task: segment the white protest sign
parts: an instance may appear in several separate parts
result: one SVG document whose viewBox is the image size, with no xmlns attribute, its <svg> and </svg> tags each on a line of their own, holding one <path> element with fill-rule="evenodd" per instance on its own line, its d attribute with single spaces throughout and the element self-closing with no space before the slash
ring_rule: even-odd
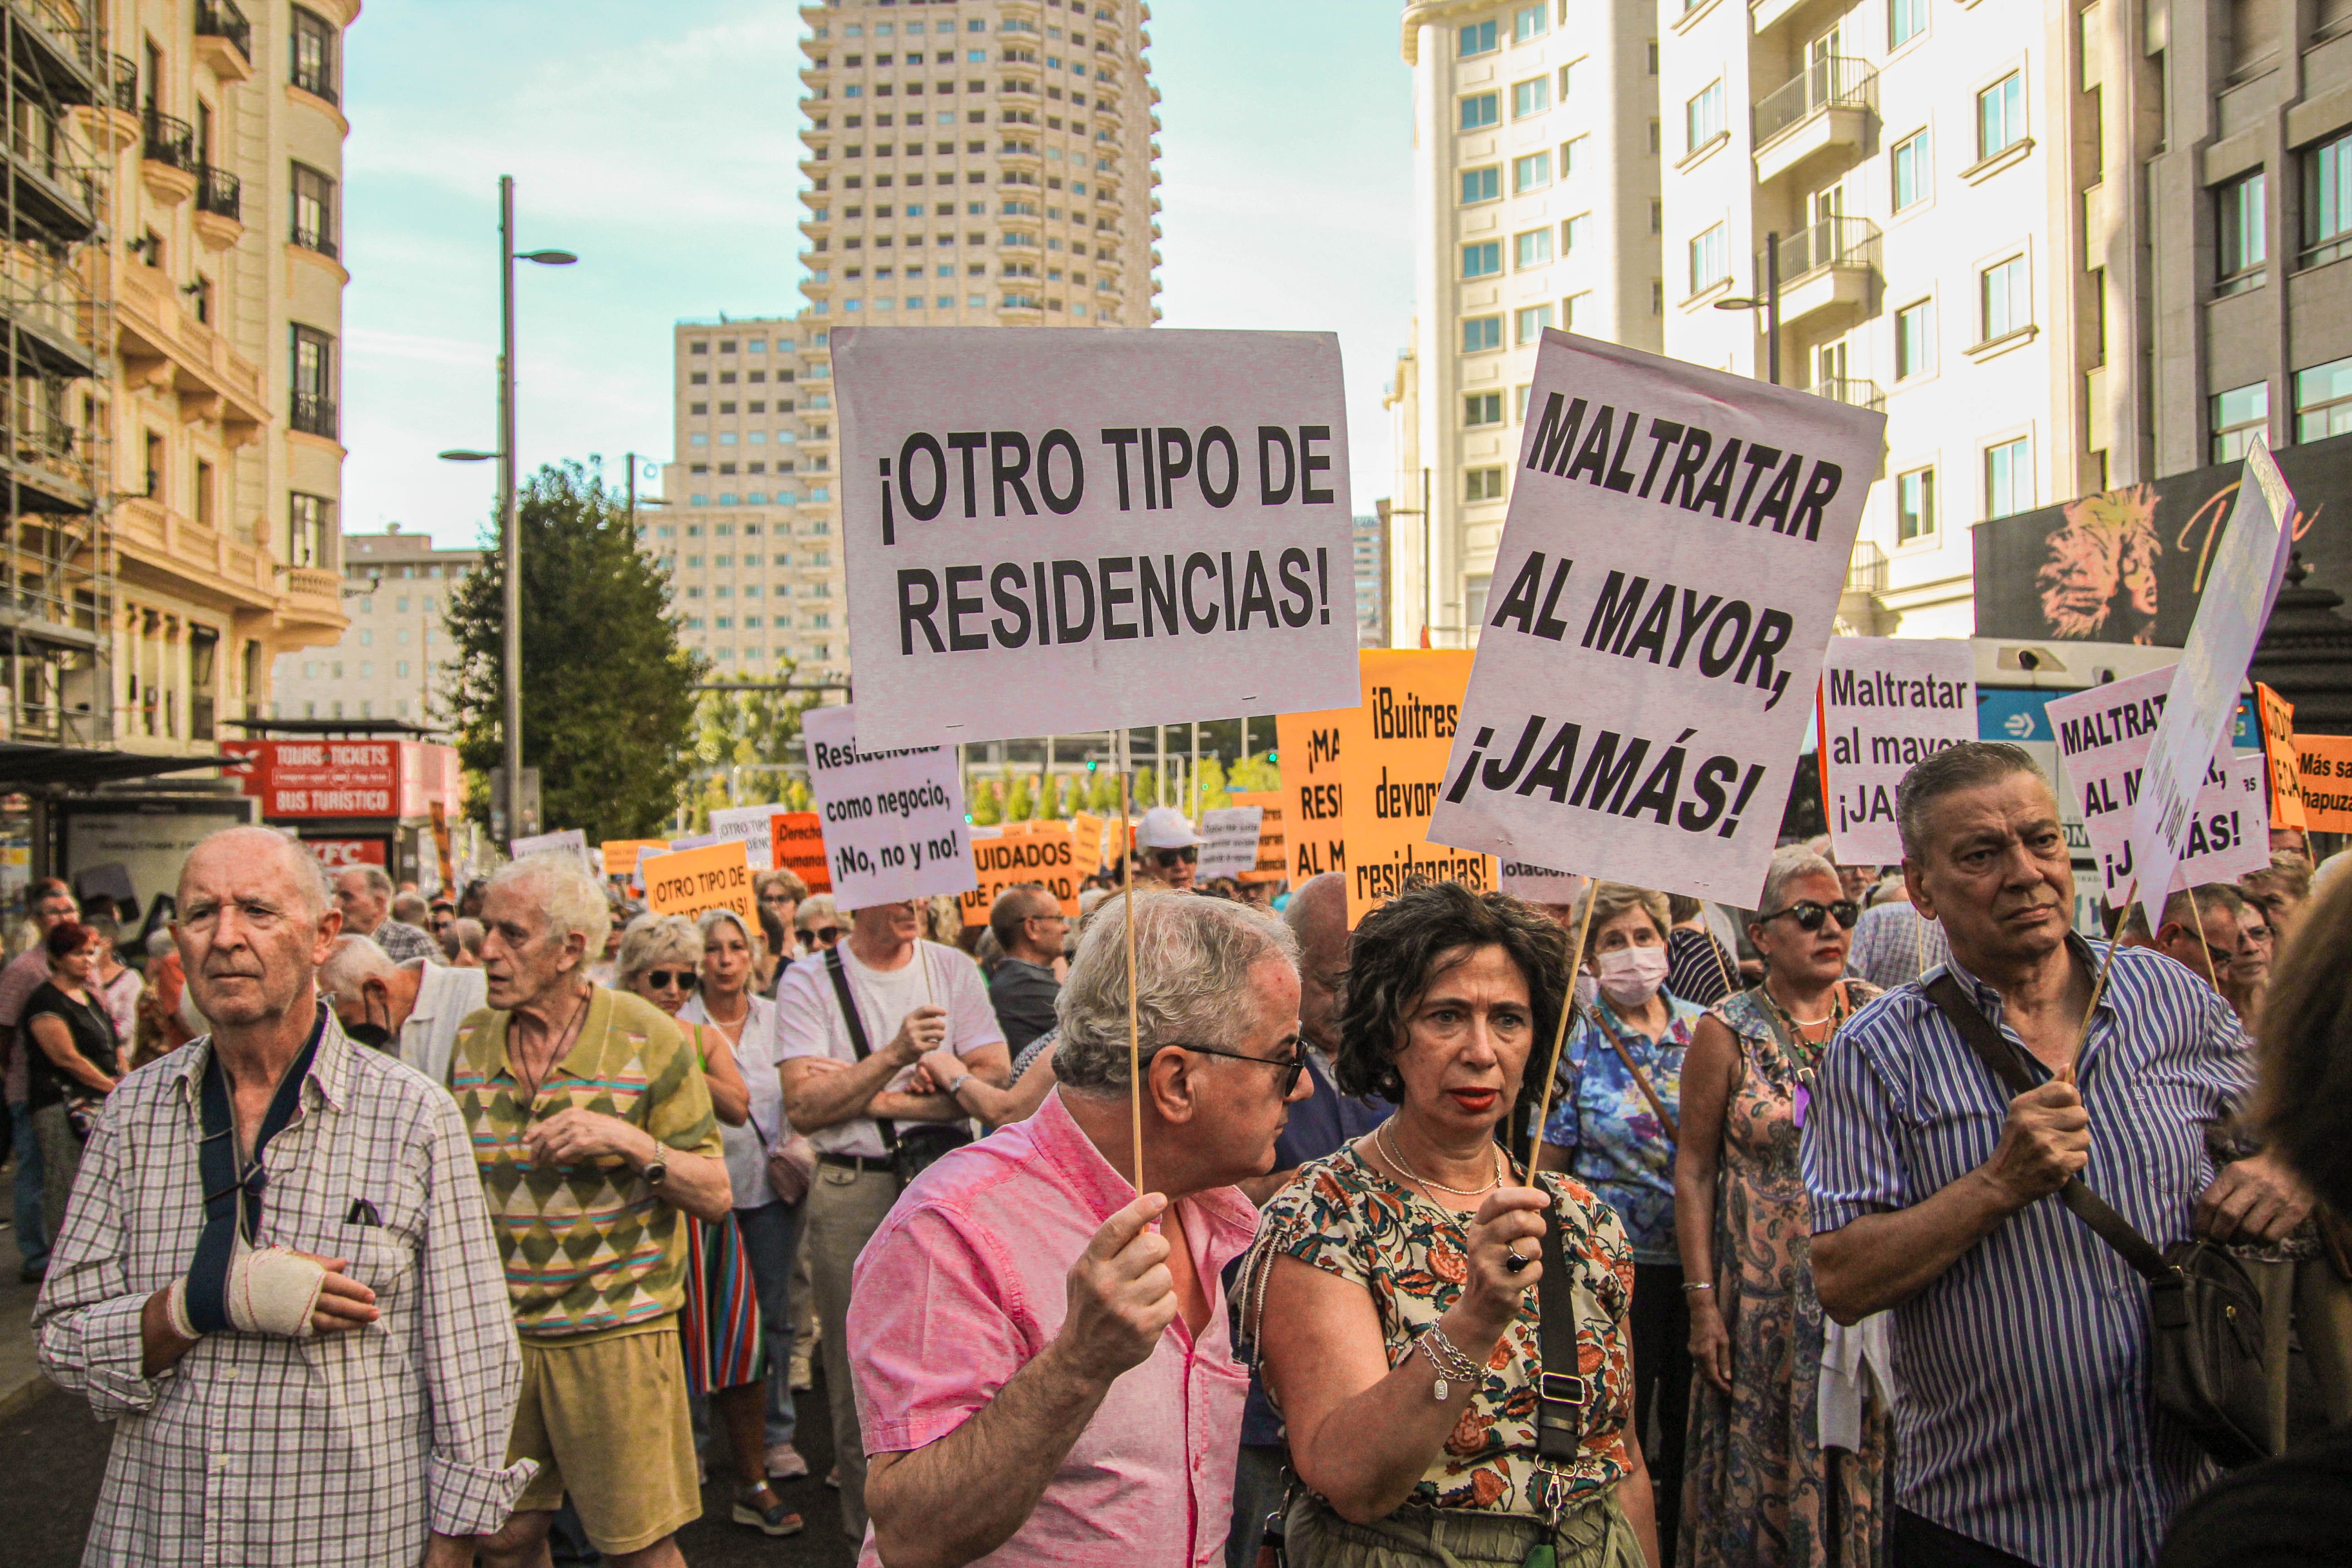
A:
<svg viewBox="0 0 2352 1568">
<path fill-rule="evenodd" d="M 1823 398 L 1555 331 L 1539 348 L 1516 479 L 1444 792 L 1428 827 L 1431 841 L 1747 907 L 1757 900 L 1778 831 L 1871 475 L 1880 464 L 1885 416 Z"/>
<path fill-rule="evenodd" d="M 2226 734 L 2235 712 L 2238 691 L 2274 600 L 2291 549 L 2294 500 L 2260 438 L 2249 448 L 2230 521 L 2211 560 L 2205 586 L 2160 722 L 2144 763 L 2144 781 L 2130 834 L 2131 855 L 2152 930 L 2161 920 L 2161 907 L 2175 868 L 2187 855 L 2189 828 L 2217 740 Z"/>
<path fill-rule="evenodd" d="M 862 749 L 856 723 L 863 710 L 844 706 L 814 708 L 803 715 L 811 790 L 823 833 L 837 906 L 845 911 L 887 902 L 962 892 L 977 886 L 955 752 L 943 747 L 871 751 Z"/>
<path fill-rule="evenodd" d="M 1563 906 L 1571 905 L 1581 897 L 1589 879 L 1580 874 L 1560 872 L 1536 866 L 1505 860 L 1500 865 L 1498 883 L 1501 891 L 1528 902 Z"/>
<path fill-rule="evenodd" d="M 1199 829 L 1202 837 L 1195 879 L 1203 883 L 1213 877 L 1238 878 L 1255 868 L 1264 812 L 1261 806 L 1244 806 L 1203 810 Z"/>
<path fill-rule="evenodd" d="M 746 846 L 750 868 L 756 873 L 772 868 L 773 818 L 791 810 L 782 803 L 714 809 L 709 814 L 710 833 L 719 843 L 740 838 Z"/>
<path fill-rule="evenodd" d="M 843 512 L 852 660 L 866 744 L 883 747 L 970 742 L 1188 721 L 1205 713 L 1259 716 L 1345 706 L 1358 700 L 1349 457 L 1339 348 L 1333 334 L 1108 329 L 1067 332 L 835 327 L 830 340 L 843 451 Z"/>
<path fill-rule="evenodd" d="M 1979 737 L 1973 649 L 1966 640 L 1839 637 L 1830 639 L 1822 668 L 1821 750 L 1826 810 L 1836 861 L 1841 865 L 1895 865 L 1904 858 L 1894 805 L 1897 786 L 1909 768 L 1933 752 Z"/>
<path fill-rule="evenodd" d="M 594 873 L 583 829 L 570 829 L 518 838 L 509 842 L 510 858 L 518 861 L 532 855 L 552 853 L 568 854 L 575 857 L 582 869 L 593 877 Z"/>
<path fill-rule="evenodd" d="M 2045 707 L 2067 787 L 2083 818 L 2100 872 L 2102 894 L 2109 907 L 2120 906 L 2136 876 L 2130 827 L 2143 790 L 2143 768 L 2168 706 L 2178 667 L 2167 667 L 2052 700 Z M 2266 793 L 2249 800 L 2241 784 L 2242 767 L 2226 731 L 2216 743 L 2184 837 L 2182 857 L 2167 887 L 2149 890 L 2158 909 L 2165 896 L 2184 886 L 2230 880 L 2269 865 Z M 2267 765 L 2259 753 L 2249 760 Z"/>
</svg>

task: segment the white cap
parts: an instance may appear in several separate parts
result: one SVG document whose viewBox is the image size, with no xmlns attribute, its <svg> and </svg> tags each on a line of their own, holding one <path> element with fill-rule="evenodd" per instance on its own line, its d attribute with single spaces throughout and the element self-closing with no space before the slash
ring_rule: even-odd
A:
<svg viewBox="0 0 2352 1568">
<path fill-rule="evenodd" d="M 1160 806 L 1150 809 L 1144 815 L 1137 830 L 1136 842 L 1139 847 L 1149 850 L 1179 848 L 1201 845 L 1204 841 L 1194 832 L 1189 820 L 1175 807 Z"/>
</svg>

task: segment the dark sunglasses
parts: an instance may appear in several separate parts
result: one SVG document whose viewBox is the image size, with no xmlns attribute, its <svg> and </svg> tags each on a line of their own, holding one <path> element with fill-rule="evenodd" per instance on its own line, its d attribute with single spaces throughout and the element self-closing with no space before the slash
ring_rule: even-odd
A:
<svg viewBox="0 0 2352 1568">
<path fill-rule="evenodd" d="M 1191 864 L 1197 863 L 1199 856 L 1197 847 L 1173 849 L 1160 849 L 1152 851 L 1153 859 L 1161 867 L 1171 867 L 1179 863 Z"/>
<path fill-rule="evenodd" d="M 698 976 L 694 970 L 668 970 L 656 969 L 646 972 L 646 984 L 651 988 L 663 990 L 673 989 L 691 991 L 698 985 Z"/>
<path fill-rule="evenodd" d="M 841 935 L 838 926 L 825 926 L 820 928 L 802 930 L 799 933 L 800 944 L 804 948 L 819 943 L 829 946 L 836 942 Z"/>
<path fill-rule="evenodd" d="M 1828 904 L 1808 900 L 1800 901 L 1770 914 L 1760 917 L 1760 922 L 1791 915 L 1802 931 L 1809 932 L 1820 931 L 1826 918 L 1833 918 L 1842 929 L 1851 931 L 1856 922 L 1861 907 L 1854 901 L 1843 900 Z"/>
<path fill-rule="evenodd" d="M 1174 1047 L 1194 1053 L 1250 1062 L 1281 1069 L 1280 1094 L 1285 1100 L 1293 1092 L 1307 1065 L 1303 1052 L 1287 1058 L 1267 1058 L 1192 1045 L 1181 1045 Z"/>
</svg>

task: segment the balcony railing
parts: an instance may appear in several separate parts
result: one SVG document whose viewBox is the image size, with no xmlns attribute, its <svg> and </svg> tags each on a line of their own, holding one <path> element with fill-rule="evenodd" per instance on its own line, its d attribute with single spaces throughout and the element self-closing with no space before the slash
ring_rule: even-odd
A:
<svg viewBox="0 0 2352 1568">
<path fill-rule="evenodd" d="M 1878 595 L 1885 592 L 1888 581 L 1888 558 L 1882 547 L 1870 540 L 1861 540 L 1855 544 L 1851 559 L 1845 592 Z"/>
<path fill-rule="evenodd" d="M 1864 378 L 1824 378 L 1818 381 L 1809 389 L 1818 395 L 1852 406 L 1874 411 L 1884 411 L 1885 394 L 1875 382 Z"/>
<path fill-rule="evenodd" d="M 241 222 L 241 180 L 236 174 L 214 165 L 201 166 L 195 200 L 198 210 L 233 221 Z"/>
<path fill-rule="evenodd" d="M 1829 56 L 1814 59 L 1793 79 L 1759 100 L 1753 110 L 1753 138 L 1759 145 L 1817 112 L 1834 107 L 1866 109 L 1874 108 L 1876 73 L 1867 62 L 1843 57 Z"/>
<path fill-rule="evenodd" d="M 1838 217 L 1822 220 L 1782 237 L 1780 243 L 1779 275 L 1784 288 L 1808 274 L 1834 265 L 1875 268 L 1879 266 L 1880 231 L 1876 224 L 1863 218 Z M 1766 273 L 1765 258 L 1758 257 L 1758 276 Z"/>
<path fill-rule="evenodd" d="M 324 395 L 295 392 L 290 398 L 290 426 L 296 431 L 331 439 L 339 438 L 337 403 Z"/>
<path fill-rule="evenodd" d="M 194 36 L 221 37 L 233 44 L 249 61 L 252 58 L 251 26 L 235 0 L 197 0 Z"/>
<path fill-rule="evenodd" d="M 194 174 L 199 169 L 193 128 L 185 121 L 163 113 L 151 103 L 142 111 L 144 158 Z"/>
<path fill-rule="evenodd" d="M 120 55 L 109 55 L 108 59 L 111 83 L 111 100 L 113 107 L 122 111 L 135 113 L 138 110 L 138 68 L 133 60 Z"/>
<path fill-rule="evenodd" d="M 292 226 L 289 237 L 293 245 L 335 259 L 339 255 L 337 244 L 332 235 L 320 226 L 303 223 L 298 220 Z"/>
<path fill-rule="evenodd" d="M 324 63 L 306 62 L 298 57 L 292 68 L 290 79 L 293 86 L 332 104 L 338 103 L 339 97 L 331 66 Z"/>
</svg>

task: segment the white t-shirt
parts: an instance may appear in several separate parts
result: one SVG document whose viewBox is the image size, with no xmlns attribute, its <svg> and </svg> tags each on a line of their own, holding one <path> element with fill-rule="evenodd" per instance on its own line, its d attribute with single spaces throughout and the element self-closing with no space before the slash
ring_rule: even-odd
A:
<svg viewBox="0 0 2352 1568">
<path fill-rule="evenodd" d="M 907 1015 L 920 1005 L 936 1005 L 947 1013 L 945 1047 L 961 1058 L 1004 1040 L 978 968 L 962 952 L 926 941 L 919 942 L 915 958 L 897 971 L 876 971 L 858 961 L 845 940 L 839 946 L 852 995 L 856 1001 L 869 1051 L 882 1051 L 896 1036 Z M 795 961 L 785 972 L 776 996 L 775 1060 L 826 1056 L 849 1064 L 856 1059 L 822 952 Z M 808 1134 L 819 1151 L 879 1157 L 887 1152 L 874 1121 L 861 1116 Z M 902 1090 L 917 1070 L 911 1065 L 889 1079 L 887 1089 Z"/>
<path fill-rule="evenodd" d="M 410 1015 L 400 1029 L 396 1055 L 438 1085 L 447 1086 L 457 1033 L 465 1017 L 487 1006 L 487 971 L 433 963 L 420 957 L 407 961 L 401 968 L 421 971 L 419 989 Z"/>
<path fill-rule="evenodd" d="M 768 1149 L 788 1131 L 780 1083 L 773 1058 L 776 1004 L 752 994 L 740 1038 L 733 1047 L 734 1058 L 750 1093 L 750 1115 L 745 1126 L 720 1125 L 723 1156 L 730 1180 L 733 1207 L 758 1208 L 779 1200 L 765 1176 L 765 1158 Z M 699 993 L 688 999 L 677 1016 L 681 1025 L 702 1025 L 722 1042 L 724 1036 L 711 1021 Z"/>
</svg>

